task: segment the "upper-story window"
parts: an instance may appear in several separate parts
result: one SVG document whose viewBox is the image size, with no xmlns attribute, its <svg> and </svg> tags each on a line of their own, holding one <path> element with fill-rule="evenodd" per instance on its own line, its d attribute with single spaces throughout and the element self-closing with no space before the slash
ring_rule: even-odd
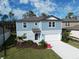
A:
<svg viewBox="0 0 79 59">
<path fill-rule="evenodd" d="M 23 23 L 23 27 L 26 28 L 27 27 L 26 23 Z"/>
<path fill-rule="evenodd" d="M 66 26 L 70 26 L 70 23 L 68 22 L 65 23 Z"/>
<path fill-rule="evenodd" d="M 55 22 L 49 22 L 49 27 L 55 27 Z"/>
<path fill-rule="evenodd" d="M 35 25 L 37 25 L 37 22 L 35 22 Z"/>
<path fill-rule="evenodd" d="M 52 22 L 52 27 L 55 27 L 55 22 Z"/>
<path fill-rule="evenodd" d="M 51 22 L 49 22 L 49 27 L 51 27 Z"/>
</svg>

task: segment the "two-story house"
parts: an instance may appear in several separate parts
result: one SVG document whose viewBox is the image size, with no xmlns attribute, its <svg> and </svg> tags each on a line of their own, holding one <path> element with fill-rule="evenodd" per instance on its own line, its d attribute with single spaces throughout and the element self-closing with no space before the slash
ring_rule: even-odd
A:
<svg viewBox="0 0 79 59">
<path fill-rule="evenodd" d="M 27 17 L 20 20 L 16 21 L 16 29 L 17 37 L 20 36 L 20 37 L 24 35 L 27 37 L 23 40 L 33 40 L 35 42 L 40 42 L 41 40 L 50 41 L 57 40 L 61 40 L 61 35 L 62 37 L 61 32 L 62 32 L 61 21 L 60 19 L 54 16 L 46 16 L 48 17 L 40 16 L 38 17 L 34 16 L 30 16 L 32 17 Z"/>
<path fill-rule="evenodd" d="M 79 30 L 79 28 L 75 26 L 79 26 L 79 20 L 74 20 L 76 19 L 72 20 L 73 19 L 66 20 L 66 19 L 62 21 L 62 28 L 64 29 L 75 30 Z"/>
</svg>

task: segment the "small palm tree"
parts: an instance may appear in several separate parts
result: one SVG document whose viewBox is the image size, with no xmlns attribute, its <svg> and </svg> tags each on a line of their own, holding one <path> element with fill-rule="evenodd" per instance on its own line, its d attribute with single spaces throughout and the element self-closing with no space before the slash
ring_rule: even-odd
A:
<svg viewBox="0 0 79 59">
<path fill-rule="evenodd" d="M 9 13 L 9 15 L 10 21 L 15 20 L 14 18 L 14 14 L 11 10 Z"/>
</svg>

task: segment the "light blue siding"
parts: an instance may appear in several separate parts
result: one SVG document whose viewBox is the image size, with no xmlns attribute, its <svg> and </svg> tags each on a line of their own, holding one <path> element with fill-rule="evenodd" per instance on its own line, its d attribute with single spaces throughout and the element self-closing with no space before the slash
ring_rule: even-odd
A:
<svg viewBox="0 0 79 59">
<path fill-rule="evenodd" d="M 27 26 L 25 29 L 23 26 L 23 22 L 16 22 L 16 25 L 17 31 L 31 31 L 33 27 L 34 28 L 38 28 L 42 30 L 57 30 L 61 29 L 61 22 L 57 21 L 53 21 L 55 22 L 55 27 L 50 28 L 49 26 L 49 22 L 44 21 L 42 22 L 38 22 L 36 26 L 35 23 L 36 22 L 26 22 Z"/>
<path fill-rule="evenodd" d="M 45 22 L 47 21 L 43 22 L 42 23 L 42 30 L 61 30 L 61 22 L 57 21 L 54 21 L 55 22 L 55 27 L 51 27 L 53 28 L 49 27 L 49 22 Z M 52 22 L 53 22 L 53 21 L 52 21 Z"/>
<path fill-rule="evenodd" d="M 45 39 L 45 36 L 47 36 L 47 35 L 53 35 L 52 37 L 54 37 L 54 39 L 61 39 L 61 37 L 62 35 L 61 35 L 61 32 L 62 32 L 62 26 L 61 26 L 61 21 L 54 21 L 55 22 L 55 27 L 53 27 L 51 28 L 49 27 L 49 21 L 41 21 L 41 22 L 37 22 L 37 25 L 35 25 L 35 22 L 26 22 L 27 25 L 27 27 L 25 28 L 23 27 L 23 22 L 16 22 L 16 33 L 17 33 L 17 36 L 22 36 L 24 33 L 27 33 L 27 39 L 29 39 L 29 40 L 33 40 L 33 41 L 41 41 L 42 39 Z M 41 35 L 40 36 L 39 40 L 35 40 L 35 33 L 32 30 L 33 28 L 39 28 L 42 31 L 40 32 Z M 25 23 L 25 22 L 24 22 Z M 55 35 L 55 36 L 54 35 Z M 56 36 L 57 36 L 57 37 Z M 56 38 L 55 37 L 56 37 Z"/>
<path fill-rule="evenodd" d="M 25 22 L 20 22 L 16 22 L 16 30 L 19 31 L 30 31 L 34 28 L 39 28 L 40 29 L 41 28 L 41 24 L 40 23 L 42 22 L 37 22 L 37 25 L 35 25 L 35 22 L 26 22 L 26 24 L 27 27 L 25 28 L 23 27 L 23 23 L 25 23 Z"/>
</svg>

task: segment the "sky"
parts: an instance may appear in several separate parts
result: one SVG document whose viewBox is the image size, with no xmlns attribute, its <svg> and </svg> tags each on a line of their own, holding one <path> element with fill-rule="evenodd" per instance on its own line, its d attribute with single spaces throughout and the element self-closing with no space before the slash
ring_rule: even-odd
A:
<svg viewBox="0 0 79 59">
<path fill-rule="evenodd" d="M 75 16 L 76 15 L 79 15 L 79 0 L 0 0 L 0 12 L 4 14 L 8 14 L 8 12 L 12 11 L 15 15 L 16 17 L 21 18 L 23 14 L 30 10 L 31 10 L 38 16 L 42 15 L 41 14 L 41 13 L 45 13 L 49 15 L 53 15 L 59 17 L 60 18 L 64 18 L 67 14 L 69 12 L 73 12 Z"/>
</svg>

